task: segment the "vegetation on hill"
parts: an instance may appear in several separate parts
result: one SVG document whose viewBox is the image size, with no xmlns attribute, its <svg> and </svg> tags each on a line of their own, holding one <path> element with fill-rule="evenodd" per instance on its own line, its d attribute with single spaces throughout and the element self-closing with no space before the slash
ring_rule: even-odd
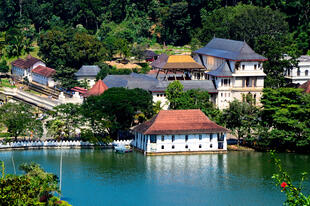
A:
<svg viewBox="0 0 310 206">
<path fill-rule="evenodd" d="M 267 74 L 266 86 L 274 88 L 285 86 L 285 82 L 282 75 L 283 68 L 295 62 L 295 58 L 302 54 L 306 54 L 310 49 L 310 27 L 309 20 L 310 4 L 308 0 L 278 1 L 244 0 L 225 1 L 227 0 L 169 1 L 148 0 L 138 1 L 131 0 L 125 1 L 111 0 L 107 1 L 89 0 L 58 1 L 54 0 L 13 1 L 2 0 L 0 4 L 0 48 L 6 59 L 13 59 L 35 50 L 37 40 L 39 48 L 39 56 L 51 67 L 57 70 L 56 79 L 60 80 L 64 87 L 68 88 L 78 84 L 72 77 L 82 64 L 92 64 L 112 58 L 117 54 L 124 58 L 134 55 L 139 59 L 139 51 L 152 45 L 167 45 L 182 46 L 190 43 L 192 50 L 206 44 L 213 36 L 247 41 L 255 51 L 267 57 L 269 61 L 264 64 L 264 70 Z M 283 60 L 283 54 L 288 54 L 293 57 L 292 61 Z M 159 47 L 158 51 L 174 52 Z"/>
</svg>

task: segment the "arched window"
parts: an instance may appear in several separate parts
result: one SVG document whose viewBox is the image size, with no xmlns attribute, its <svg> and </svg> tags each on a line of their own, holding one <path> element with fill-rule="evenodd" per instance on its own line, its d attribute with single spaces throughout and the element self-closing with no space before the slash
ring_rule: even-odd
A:
<svg viewBox="0 0 310 206">
<path fill-rule="evenodd" d="M 297 76 L 300 76 L 300 69 L 298 69 L 297 72 Z"/>
<path fill-rule="evenodd" d="M 307 70 L 305 70 L 305 76 L 308 76 L 309 71 Z"/>
</svg>

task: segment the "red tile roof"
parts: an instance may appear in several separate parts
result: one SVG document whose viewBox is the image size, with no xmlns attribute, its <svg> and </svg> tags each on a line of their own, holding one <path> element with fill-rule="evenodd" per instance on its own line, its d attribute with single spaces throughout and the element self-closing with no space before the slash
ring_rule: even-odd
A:
<svg viewBox="0 0 310 206">
<path fill-rule="evenodd" d="M 308 80 L 308 81 L 298 87 L 304 89 L 304 92 L 309 93 L 310 93 L 310 80 Z"/>
<path fill-rule="evenodd" d="M 32 55 L 29 55 L 25 58 L 27 59 L 20 59 L 20 58 L 16 60 L 11 63 L 12 65 L 17 67 L 20 68 L 25 69 L 29 68 L 35 64 L 36 63 L 40 61 L 42 62 L 42 60 L 36 58 L 31 56 Z"/>
<path fill-rule="evenodd" d="M 155 116 L 150 120 L 135 127 L 133 130 L 145 134 L 185 134 L 206 133 L 210 133 L 225 132 L 230 131 L 225 128 L 218 125 L 209 119 L 201 110 L 197 109 L 192 109 L 190 110 L 162 110 Z"/>
<path fill-rule="evenodd" d="M 107 86 L 102 80 L 98 80 L 93 87 L 89 90 L 88 90 L 84 96 L 87 97 L 92 96 L 96 96 L 100 95 L 109 88 Z"/>
<path fill-rule="evenodd" d="M 32 68 L 32 73 L 35 73 L 45 77 L 49 77 L 53 76 L 56 72 L 54 69 L 40 65 L 38 66 L 33 69 Z"/>
<path fill-rule="evenodd" d="M 88 90 L 80 87 L 75 87 L 70 90 L 72 90 L 76 92 L 78 92 L 82 94 L 85 94 L 87 91 Z"/>
</svg>

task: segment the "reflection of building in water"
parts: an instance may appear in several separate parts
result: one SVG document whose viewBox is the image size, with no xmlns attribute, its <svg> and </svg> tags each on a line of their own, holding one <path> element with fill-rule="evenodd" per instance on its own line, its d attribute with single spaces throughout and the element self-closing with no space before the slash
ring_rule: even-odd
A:
<svg viewBox="0 0 310 206">
<path fill-rule="evenodd" d="M 137 126 L 133 130 L 135 133 L 135 138 L 132 145 L 141 150 L 146 154 L 185 153 L 219 152 L 225 152 L 227 149 L 226 135 L 227 129 L 220 126 L 208 119 L 208 117 L 200 110 L 163 110 L 150 120 Z"/>
<path fill-rule="evenodd" d="M 215 187 L 219 184 L 223 186 L 228 184 L 227 180 L 227 154 L 201 154 L 199 155 L 176 155 L 154 156 L 150 156 L 146 157 L 146 174 L 148 181 L 154 181 L 164 185 L 169 184 L 180 184 L 193 185 L 195 186 L 198 182 L 209 187 Z"/>
</svg>

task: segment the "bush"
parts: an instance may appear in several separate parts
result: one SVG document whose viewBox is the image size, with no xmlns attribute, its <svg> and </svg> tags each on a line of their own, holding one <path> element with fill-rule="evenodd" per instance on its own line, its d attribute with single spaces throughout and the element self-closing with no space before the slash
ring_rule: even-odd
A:
<svg viewBox="0 0 310 206">
<path fill-rule="evenodd" d="M 0 133 L 0 138 L 4 138 L 11 137 L 11 134 L 7 132 L 5 133 Z"/>
</svg>

